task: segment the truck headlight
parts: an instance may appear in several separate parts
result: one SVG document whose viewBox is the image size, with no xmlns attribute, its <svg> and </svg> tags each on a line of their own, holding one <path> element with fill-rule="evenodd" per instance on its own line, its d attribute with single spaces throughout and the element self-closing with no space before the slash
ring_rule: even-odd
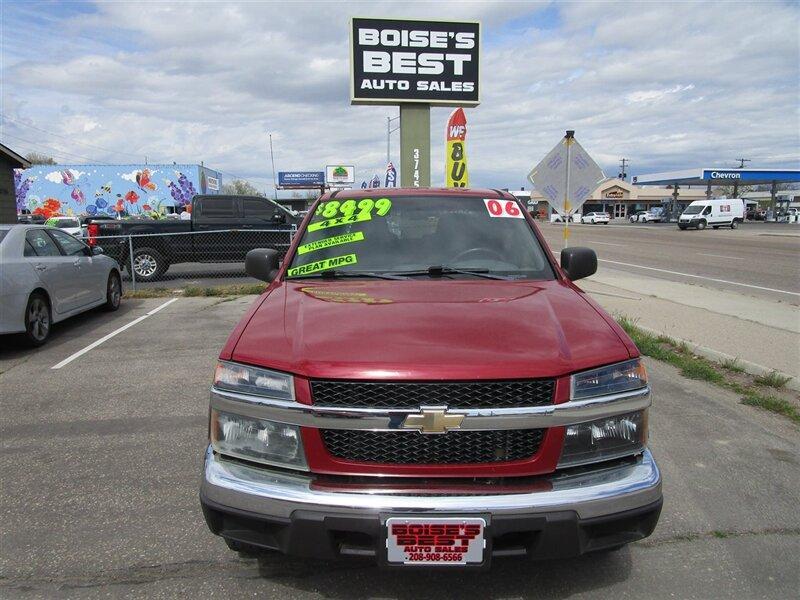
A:
<svg viewBox="0 0 800 600">
<path fill-rule="evenodd" d="M 287 374 L 242 364 L 222 361 L 217 364 L 215 372 L 213 385 L 217 388 L 242 393 L 286 400 L 294 400 L 294 384 L 293 377 Z"/>
<path fill-rule="evenodd" d="M 642 388 L 647 385 L 647 374 L 641 359 L 635 359 L 575 374 L 571 378 L 571 400 L 579 400 L 629 391 Z"/>
<path fill-rule="evenodd" d="M 646 448 L 648 431 L 648 413 L 646 409 L 641 411 L 568 426 L 566 428 L 564 444 L 557 468 L 570 467 L 638 454 Z"/>
<path fill-rule="evenodd" d="M 261 463 L 297 469 L 308 470 L 299 427 L 271 421 L 229 413 L 212 409 L 210 417 L 210 435 L 212 448 L 220 454 Z"/>
</svg>

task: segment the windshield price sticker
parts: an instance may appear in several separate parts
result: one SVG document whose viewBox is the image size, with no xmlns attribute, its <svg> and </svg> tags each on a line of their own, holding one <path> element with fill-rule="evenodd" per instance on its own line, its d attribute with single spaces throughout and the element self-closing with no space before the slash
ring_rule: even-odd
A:
<svg viewBox="0 0 800 600">
<path fill-rule="evenodd" d="M 287 273 L 287 277 L 294 277 L 300 275 L 304 275 L 349 265 L 356 264 L 357 260 L 356 254 L 348 254 L 312 262 L 307 264 L 289 269 Z"/>
<path fill-rule="evenodd" d="M 364 240 L 364 233 L 360 231 L 351 233 L 339 235 L 298 246 L 298 254 L 304 254 L 318 250 L 329 248 L 335 246 Z"/>
<path fill-rule="evenodd" d="M 389 518 L 387 522 L 387 558 L 390 563 L 419 564 L 463 565 L 483 562 L 483 557 L 485 544 L 484 537 L 485 520 L 481 518 L 431 518 L 427 519 Z"/>
<path fill-rule="evenodd" d="M 508 200 L 484 199 L 483 201 L 485 204 L 490 217 L 511 218 L 520 218 L 524 219 L 524 216 L 518 205 L 515 201 Z"/>
<path fill-rule="evenodd" d="M 367 221 L 371 220 L 371 215 L 368 213 L 361 213 L 363 214 L 354 215 L 350 217 L 341 217 L 329 219 L 310 224 L 307 229 L 308 232 L 311 232 L 323 229 Z"/>
<path fill-rule="evenodd" d="M 359 215 L 366 214 L 372 215 L 373 211 L 379 216 L 386 216 L 389 212 L 392 206 L 391 200 L 387 198 L 381 198 L 377 200 L 373 200 L 370 198 L 364 198 L 357 202 L 353 199 L 342 201 L 332 200 L 321 204 L 316 208 L 315 216 L 321 216 L 327 219 L 334 218 L 340 214 L 346 217 L 352 217 L 357 211 Z"/>
</svg>

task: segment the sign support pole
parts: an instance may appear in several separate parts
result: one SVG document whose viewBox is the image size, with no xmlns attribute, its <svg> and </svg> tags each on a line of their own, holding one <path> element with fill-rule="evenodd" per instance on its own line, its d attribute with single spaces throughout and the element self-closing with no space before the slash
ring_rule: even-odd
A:
<svg viewBox="0 0 800 600">
<path fill-rule="evenodd" d="M 430 152 L 430 104 L 412 103 L 400 105 L 400 121 L 401 183 L 402 187 L 430 187 L 431 183 Z"/>
<path fill-rule="evenodd" d="M 568 248 L 569 238 L 569 222 L 571 218 L 571 208 L 569 200 L 571 161 L 571 149 L 574 138 L 574 130 L 566 130 L 565 141 L 567 148 L 566 180 L 565 185 L 565 203 L 564 201 L 565 215 L 564 228 L 563 232 L 564 248 Z"/>
</svg>

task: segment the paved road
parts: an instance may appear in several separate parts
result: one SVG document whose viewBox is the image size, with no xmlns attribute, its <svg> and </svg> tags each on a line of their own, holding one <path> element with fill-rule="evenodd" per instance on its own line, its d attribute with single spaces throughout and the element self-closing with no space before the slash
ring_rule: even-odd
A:
<svg viewBox="0 0 800 600">
<path fill-rule="evenodd" d="M 594 248 L 598 255 L 600 269 L 614 269 L 686 283 L 692 283 L 800 305 L 800 227 L 786 224 L 754 224 L 748 223 L 735 230 L 726 229 L 697 231 L 693 230 L 679 231 L 675 224 L 609 225 L 570 225 L 570 245 L 584 245 Z M 563 246 L 561 225 L 544 223 L 540 227 L 552 249 L 558 253 Z"/>
<path fill-rule="evenodd" d="M 51 344 L 37 351 L 17 350 L 0 343 L 0 473 L 0 598 L 156 598 L 191 597 L 334 598 L 635 598 L 779 598 L 794 597 L 800 586 L 800 454 L 798 428 L 777 416 L 738 404 L 737 398 L 710 385 L 682 379 L 672 368 L 649 363 L 657 400 L 651 412 L 651 445 L 665 476 L 665 508 L 654 536 L 614 554 L 557 562 L 533 563 L 497 560 L 491 573 L 379 571 L 365 564 L 333 564 L 288 560 L 274 554 L 259 562 L 240 559 L 205 529 L 196 495 L 206 434 L 207 390 L 216 353 L 251 299 L 181 298 L 56 371 L 50 368 L 90 343 L 164 304 L 164 299 L 127 301 L 117 315 L 90 313 L 57 327 Z"/>
</svg>

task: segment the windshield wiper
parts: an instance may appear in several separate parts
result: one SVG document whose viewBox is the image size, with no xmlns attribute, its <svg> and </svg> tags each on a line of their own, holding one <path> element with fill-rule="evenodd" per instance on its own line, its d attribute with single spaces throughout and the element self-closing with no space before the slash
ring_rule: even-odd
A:
<svg viewBox="0 0 800 600">
<path fill-rule="evenodd" d="M 348 271 L 344 271 L 333 269 L 329 269 L 321 272 L 286 278 L 292 280 L 296 279 L 315 278 L 327 279 L 342 278 L 355 278 L 360 277 L 375 278 L 391 280 L 404 280 L 409 279 L 401 274 L 396 274 L 372 272 Z"/>
<path fill-rule="evenodd" d="M 438 278 L 444 275 L 456 274 L 469 275 L 497 280 L 513 280 L 514 278 L 508 276 L 490 273 L 488 269 L 461 269 L 445 266 L 434 265 L 429 267 L 425 270 L 412 271 L 397 273 L 399 275 L 411 276 L 416 275 L 428 275 L 433 278 Z"/>
</svg>

